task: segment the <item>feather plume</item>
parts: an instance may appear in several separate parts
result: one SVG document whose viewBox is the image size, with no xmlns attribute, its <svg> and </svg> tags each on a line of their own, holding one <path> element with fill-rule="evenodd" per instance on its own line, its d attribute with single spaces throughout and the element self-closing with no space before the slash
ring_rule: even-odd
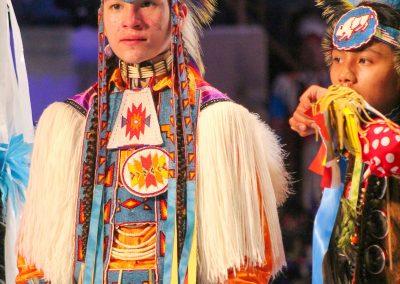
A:
<svg viewBox="0 0 400 284">
<path fill-rule="evenodd" d="M 317 7 L 321 8 L 324 12 L 322 14 L 326 21 L 329 26 L 333 24 L 345 13 L 351 10 L 354 6 L 353 1 L 343 0 L 316 0 L 315 2 Z"/>
<path fill-rule="evenodd" d="M 187 5 L 193 14 L 195 20 L 198 25 L 206 25 L 210 24 L 211 21 L 214 14 L 215 14 L 217 2 L 216 0 L 184 0 L 183 2 Z"/>
</svg>

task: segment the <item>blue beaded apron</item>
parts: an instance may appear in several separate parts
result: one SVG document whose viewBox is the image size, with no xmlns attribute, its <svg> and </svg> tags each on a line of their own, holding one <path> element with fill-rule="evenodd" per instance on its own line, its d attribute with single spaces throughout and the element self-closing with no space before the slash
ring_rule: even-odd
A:
<svg viewBox="0 0 400 284">
<path fill-rule="evenodd" d="M 125 187 L 118 184 L 119 164 L 119 150 L 105 150 L 107 140 L 115 123 L 122 97 L 122 91 L 116 90 L 110 93 L 107 100 L 104 95 L 100 106 L 103 110 L 108 110 L 108 120 L 104 111 L 100 112 L 103 116 L 101 129 L 98 153 L 97 183 L 94 188 L 89 234 L 86 257 L 83 256 L 82 247 L 83 202 L 84 198 L 83 181 L 80 191 L 77 212 L 77 225 L 75 243 L 76 247 L 75 256 L 75 278 L 78 282 L 84 268 L 83 283 L 112 283 L 120 280 L 124 283 L 169 283 L 170 281 L 175 225 L 176 181 L 177 174 L 176 135 L 176 115 L 179 105 L 179 98 L 172 94 L 171 88 L 160 92 L 160 103 L 159 120 L 163 141 L 162 149 L 170 154 L 168 186 L 168 191 L 156 197 L 144 198 L 131 194 Z M 157 228 L 156 252 L 157 256 L 156 266 L 150 270 L 127 270 L 122 272 L 122 279 L 119 270 L 114 271 L 108 269 L 108 264 L 113 241 L 114 226 L 121 224 L 145 222 L 155 224 Z M 196 102 L 193 106 L 188 103 L 180 107 L 185 109 L 182 116 L 184 127 L 194 127 L 189 131 L 185 131 L 190 141 L 186 145 L 186 155 L 194 154 L 195 148 L 193 132 L 196 128 L 198 108 L 199 92 L 196 92 Z M 188 228 L 194 224 L 194 203 L 195 183 L 194 179 L 190 179 L 195 163 L 194 159 L 187 157 L 188 178 L 186 182 L 188 219 Z M 180 283 L 185 279 L 193 229 L 189 229 L 185 239 L 182 255 L 179 266 Z M 85 133 L 89 132 L 91 128 L 91 120 L 94 116 L 96 109 L 92 108 L 89 113 Z M 133 201 L 140 205 L 133 208 L 121 206 L 126 201 Z M 84 176 L 87 165 L 83 161 L 82 166 L 82 176 Z M 166 250 L 161 249 L 161 244 L 165 239 L 166 245 Z M 82 161 L 86 160 L 87 151 L 84 150 Z M 168 218 L 164 213 L 168 203 Z M 87 149 L 87 138 L 85 140 L 83 149 Z M 147 147 L 143 146 L 134 149 L 138 150 Z M 189 101 L 183 100 L 183 104 Z"/>
</svg>

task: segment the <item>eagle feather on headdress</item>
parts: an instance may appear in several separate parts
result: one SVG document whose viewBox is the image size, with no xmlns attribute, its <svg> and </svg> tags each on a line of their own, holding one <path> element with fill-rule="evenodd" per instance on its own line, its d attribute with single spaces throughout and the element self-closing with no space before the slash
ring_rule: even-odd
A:
<svg viewBox="0 0 400 284">
<path fill-rule="evenodd" d="M 185 2 L 195 17 L 196 24 L 201 25 L 206 25 L 210 24 L 211 21 L 213 16 L 214 15 L 216 10 L 217 0 L 183 0 L 184 4 Z"/>
</svg>

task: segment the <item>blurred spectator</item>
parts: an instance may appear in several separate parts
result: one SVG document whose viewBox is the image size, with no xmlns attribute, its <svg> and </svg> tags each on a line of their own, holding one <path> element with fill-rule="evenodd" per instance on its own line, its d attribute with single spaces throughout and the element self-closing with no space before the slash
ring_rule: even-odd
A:
<svg viewBox="0 0 400 284">
<path fill-rule="evenodd" d="M 305 181 L 297 183 L 296 189 L 299 189 L 299 195 L 305 195 L 307 201 L 302 204 L 305 209 L 312 212 L 318 197 L 310 200 L 308 198 L 314 195 L 309 192 L 310 188 L 320 192 L 319 181 L 309 184 L 310 181 L 315 180 L 313 175 L 309 174 L 307 169 L 318 148 L 313 137 L 303 143 L 304 139 L 300 139 L 297 134 L 290 130 L 288 123 L 288 118 L 294 110 L 297 105 L 300 94 L 304 91 L 306 87 L 312 84 L 318 84 L 324 86 L 328 86 L 330 81 L 328 71 L 324 61 L 321 42 L 325 29 L 323 21 L 311 11 L 306 11 L 294 17 L 293 24 L 295 33 L 292 45 L 294 48 L 294 58 L 298 58 L 297 70 L 290 72 L 279 74 L 275 79 L 272 85 L 269 106 L 269 113 L 272 126 L 282 138 L 283 142 L 287 145 L 287 149 L 290 154 L 290 166 L 292 171 L 298 174 L 298 179 Z M 299 145 L 302 145 L 302 151 L 299 151 Z M 307 171 L 302 172 L 303 168 Z"/>
<path fill-rule="evenodd" d="M 292 50 L 293 58 L 297 59 L 295 66 L 295 70 L 277 75 L 272 85 L 268 108 L 270 117 L 270 124 L 276 131 L 286 146 L 289 156 L 287 161 L 291 171 L 294 175 L 296 182 L 294 186 L 295 193 L 286 204 L 282 211 L 281 221 L 288 262 L 288 270 L 286 276 L 290 283 L 309 283 L 311 270 L 311 256 L 307 252 L 311 250 L 312 218 L 319 202 L 321 190 L 319 177 L 307 169 L 316 154 L 319 146 L 315 141 L 315 136 L 307 139 L 302 139 L 288 127 L 288 120 L 297 105 L 301 93 L 311 84 L 328 85 L 330 81 L 328 71 L 324 61 L 321 45 L 321 41 L 325 31 L 325 25 L 319 15 L 312 10 L 306 10 L 294 15 L 290 27 L 294 33 L 289 41 Z"/>
</svg>

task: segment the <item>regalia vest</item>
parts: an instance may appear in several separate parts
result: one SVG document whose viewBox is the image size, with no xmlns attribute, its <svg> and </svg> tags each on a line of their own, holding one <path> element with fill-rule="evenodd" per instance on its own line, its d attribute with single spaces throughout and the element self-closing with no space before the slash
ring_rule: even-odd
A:
<svg viewBox="0 0 400 284">
<path fill-rule="evenodd" d="M 83 225 L 85 221 L 85 188 L 88 178 L 87 149 L 91 139 L 84 139 L 81 174 L 81 186 L 77 203 L 75 246 L 75 270 L 74 277 L 76 281 L 82 281 L 85 276 L 83 271 L 87 268 L 90 258 L 94 258 L 94 279 L 102 279 L 103 283 L 164 283 L 170 270 L 173 244 L 170 238 L 173 219 L 168 219 L 169 214 L 174 214 L 175 206 L 168 202 L 172 195 L 176 195 L 177 177 L 174 137 L 177 133 L 172 124 L 178 119 L 174 110 L 178 105 L 177 98 L 168 86 L 157 88 L 131 91 L 127 93 L 115 87 L 109 91 L 107 105 L 109 114 L 107 124 L 106 135 L 108 139 L 101 142 L 109 146 L 105 157 L 101 157 L 101 152 L 98 158 L 105 159 L 104 164 L 103 188 L 98 192 L 94 191 L 88 244 L 85 248 L 83 237 Z M 198 112 L 209 105 L 221 101 L 228 101 L 228 97 L 197 77 L 194 92 L 195 96 L 190 103 L 191 107 L 190 118 L 196 126 Z M 86 137 L 90 137 L 94 114 L 98 110 L 96 86 L 94 85 L 86 91 L 66 101 L 83 114 L 87 115 Z M 183 243 L 180 257 L 179 270 L 186 274 L 184 265 L 187 261 L 190 245 Z M 184 223 L 186 228 L 193 220 L 194 204 L 188 205 Z M 195 187 L 195 181 L 186 183 L 187 203 L 194 202 L 187 187 Z M 154 110 L 142 99 L 146 96 L 157 102 Z M 89 245 L 91 236 L 97 236 L 97 247 Z M 186 153 L 190 162 L 194 163 L 193 155 Z M 117 137 L 116 132 L 122 133 L 123 142 Z M 92 253 L 96 250 L 102 252 L 100 256 Z M 92 209 L 96 206 L 101 209 L 96 212 Z M 129 100 L 136 95 L 139 100 Z M 134 141 L 131 146 L 129 141 Z M 150 141 L 156 141 L 153 145 Z M 188 237 L 186 233 L 185 242 Z"/>
</svg>

